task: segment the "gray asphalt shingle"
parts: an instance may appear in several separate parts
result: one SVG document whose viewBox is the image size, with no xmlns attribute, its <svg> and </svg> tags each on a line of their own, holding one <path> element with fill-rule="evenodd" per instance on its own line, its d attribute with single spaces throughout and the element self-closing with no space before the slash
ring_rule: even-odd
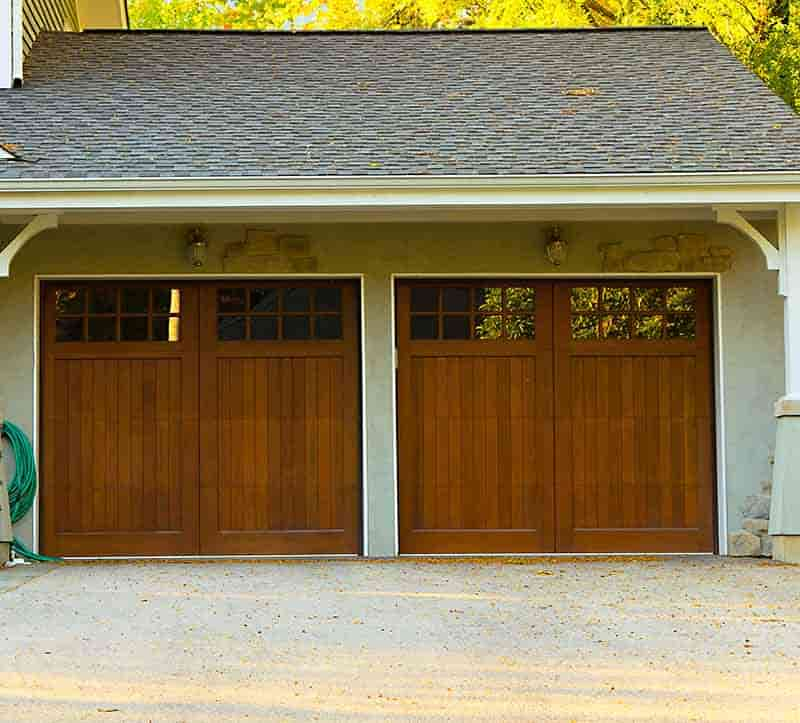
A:
<svg viewBox="0 0 800 723">
<path fill-rule="evenodd" d="M 705 31 L 685 29 L 626 29 L 594 31 L 391 33 L 223 33 L 135 32 L 43 33 L 27 61 L 25 87 L 0 93 L 0 139 L 30 162 L 0 161 L 0 178 L 467 175 L 754 171 L 800 171 L 800 118 Z"/>
</svg>

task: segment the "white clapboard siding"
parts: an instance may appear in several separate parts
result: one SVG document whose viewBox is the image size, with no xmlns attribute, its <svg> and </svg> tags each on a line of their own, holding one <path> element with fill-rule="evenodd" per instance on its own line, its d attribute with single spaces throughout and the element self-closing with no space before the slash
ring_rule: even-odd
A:
<svg viewBox="0 0 800 723">
<path fill-rule="evenodd" d="M 79 30 L 79 24 L 76 4 L 76 0 L 23 0 L 23 53 L 27 56 L 34 42 L 41 31 L 46 30 L 61 31 L 68 27 L 75 30 Z"/>
</svg>

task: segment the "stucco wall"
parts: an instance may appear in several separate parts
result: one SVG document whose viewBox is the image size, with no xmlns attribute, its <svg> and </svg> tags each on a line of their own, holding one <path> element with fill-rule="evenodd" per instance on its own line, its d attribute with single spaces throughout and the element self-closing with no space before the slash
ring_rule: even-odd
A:
<svg viewBox="0 0 800 723">
<path fill-rule="evenodd" d="M 392 401 L 393 349 L 390 274 L 554 274 L 543 253 L 544 228 L 528 223 L 481 223 L 477 224 L 373 224 L 281 225 L 276 231 L 308 235 L 319 273 L 364 274 L 365 299 L 367 516 L 369 553 L 377 556 L 395 553 L 395 497 Z M 770 476 L 769 459 L 775 442 L 772 404 L 783 392 L 782 306 L 775 272 L 768 272 L 756 246 L 728 227 L 699 223 L 566 223 L 562 228 L 571 248 L 567 263 L 558 270 L 561 275 L 602 272 L 599 244 L 615 241 L 646 244 L 648 239 L 665 234 L 702 233 L 735 251 L 733 269 L 721 275 L 725 441 L 729 530 L 740 527 L 740 506 L 745 496 L 758 490 L 760 480 Z M 0 280 L 0 392 L 6 399 L 9 416 L 31 433 L 34 422 L 34 274 L 191 274 L 184 252 L 186 226 L 66 226 L 33 239 L 15 260 L 10 280 Z M 210 252 L 203 274 L 222 275 L 225 245 L 244 240 L 244 226 L 209 226 Z M 31 520 L 26 520 L 18 529 L 24 539 L 31 540 Z M 0 247 L 14 231 L 6 227 L 0 237 Z"/>
</svg>

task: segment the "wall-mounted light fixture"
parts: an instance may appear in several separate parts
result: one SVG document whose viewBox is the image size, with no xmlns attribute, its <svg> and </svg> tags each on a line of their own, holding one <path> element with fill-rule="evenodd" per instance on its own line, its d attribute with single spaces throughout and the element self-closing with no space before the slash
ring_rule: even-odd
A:
<svg viewBox="0 0 800 723">
<path fill-rule="evenodd" d="M 560 266 L 566 261 L 568 252 L 568 245 L 561 235 L 561 229 L 557 226 L 552 226 L 547 233 L 547 241 L 545 247 L 545 254 L 548 261 L 555 266 Z"/>
<path fill-rule="evenodd" d="M 195 228 L 189 231 L 187 246 L 187 256 L 193 268 L 200 268 L 204 266 L 207 260 L 208 248 L 208 244 L 203 231 L 199 228 Z"/>
</svg>

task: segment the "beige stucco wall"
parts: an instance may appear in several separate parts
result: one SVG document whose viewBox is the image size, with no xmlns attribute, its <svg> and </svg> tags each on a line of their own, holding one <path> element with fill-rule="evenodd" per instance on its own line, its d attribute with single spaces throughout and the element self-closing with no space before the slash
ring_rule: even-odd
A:
<svg viewBox="0 0 800 723">
<path fill-rule="evenodd" d="M 366 411 L 367 514 L 369 554 L 388 555 L 395 553 L 395 492 L 392 401 L 391 273 L 458 274 L 552 274 L 554 270 L 543 257 L 544 228 L 528 223 L 418 224 L 374 224 L 276 225 L 276 231 L 307 235 L 318 264 L 317 273 L 363 274 L 365 295 Z M 600 273 L 602 268 L 598 245 L 609 241 L 643 242 L 661 234 L 702 233 L 735 250 L 734 268 L 721 276 L 724 412 L 728 529 L 739 529 L 741 516 L 738 510 L 745 496 L 758 490 L 760 480 L 770 476 L 769 460 L 775 437 L 772 403 L 783 391 L 782 305 L 775 272 L 768 272 L 756 246 L 728 227 L 702 223 L 613 223 L 564 223 L 564 234 L 570 244 L 570 256 L 559 274 Z M 191 274 L 184 252 L 186 226 L 64 226 L 34 239 L 15 259 L 10 280 L 0 280 L 0 393 L 6 397 L 9 416 L 31 433 L 34 422 L 34 274 Z M 240 225 L 207 226 L 210 243 L 209 261 L 201 273 L 221 275 L 226 244 L 243 240 L 245 228 Z M 26 540 L 32 538 L 29 519 L 18 530 Z M 13 233 L 13 228 L 0 228 L 0 247 Z"/>
</svg>

